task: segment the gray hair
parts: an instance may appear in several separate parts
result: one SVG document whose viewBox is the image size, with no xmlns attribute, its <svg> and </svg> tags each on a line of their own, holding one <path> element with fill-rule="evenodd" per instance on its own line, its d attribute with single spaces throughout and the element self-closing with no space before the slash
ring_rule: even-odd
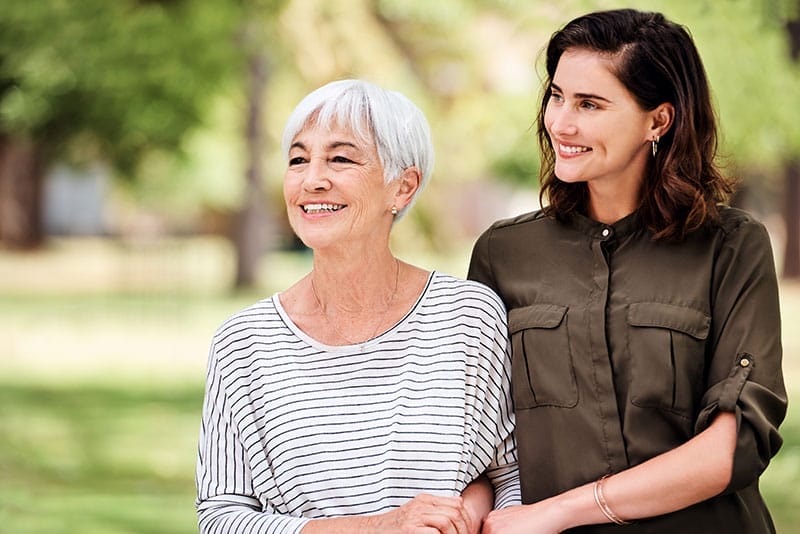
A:
<svg viewBox="0 0 800 534">
<path fill-rule="evenodd" d="M 411 201 L 398 214 L 398 219 L 409 209 L 429 180 L 434 163 L 434 153 L 428 122 L 421 110 L 401 93 L 384 89 L 363 80 L 341 80 L 328 83 L 307 95 L 296 107 L 287 121 L 282 138 L 282 152 L 287 162 L 292 141 L 312 121 L 316 125 L 328 128 L 335 126 L 349 128 L 360 141 L 366 143 L 375 143 L 380 161 L 384 169 L 385 184 L 397 179 L 405 169 L 414 166 L 419 170 L 421 177 L 420 184 Z"/>
</svg>

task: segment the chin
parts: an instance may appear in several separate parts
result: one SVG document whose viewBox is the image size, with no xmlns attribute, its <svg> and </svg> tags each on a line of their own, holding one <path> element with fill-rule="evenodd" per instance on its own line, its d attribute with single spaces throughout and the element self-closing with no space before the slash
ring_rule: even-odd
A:
<svg viewBox="0 0 800 534">
<path fill-rule="evenodd" d="M 556 178 L 560 181 L 565 183 L 574 184 L 584 182 L 588 181 L 580 176 L 575 176 L 568 173 L 561 175 L 563 174 L 556 173 Z"/>
</svg>

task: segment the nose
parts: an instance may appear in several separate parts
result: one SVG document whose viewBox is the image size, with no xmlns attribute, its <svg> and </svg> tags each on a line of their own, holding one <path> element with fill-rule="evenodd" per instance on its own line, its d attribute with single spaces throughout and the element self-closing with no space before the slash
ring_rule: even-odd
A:
<svg viewBox="0 0 800 534">
<path fill-rule="evenodd" d="M 551 134 L 559 137 L 575 135 L 577 132 L 577 127 L 574 115 L 570 109 L 565 107 L 548 107 L 546 111 L 546 125 Z"/>
<path fill-rule="evenodd" d="M 327 165 L 319 158 L 315 158 L 310 161 L 306 168 L 306 171 L 303 178 L 303 186 L 306 191 L 320 191 L 329 190 L 331 183 L 327 173 Z"/>
</svg>

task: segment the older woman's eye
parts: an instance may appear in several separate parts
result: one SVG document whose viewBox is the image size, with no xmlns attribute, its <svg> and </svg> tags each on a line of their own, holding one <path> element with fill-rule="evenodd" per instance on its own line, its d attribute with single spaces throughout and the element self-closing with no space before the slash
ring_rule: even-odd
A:
<svg viewBox="0 0 800 534">
<path fill-rule="evenodd" d="M 289 166 L 298 165 L 306 162 L 305 158 L 297 156 L 289 159 Z"/>
<path fill-rule="evenodd" d="M 353 161 L 343 156 L 334 156 L 331 160 L 332 162 L 339 163 L 353 163 Z"/>
</svg>

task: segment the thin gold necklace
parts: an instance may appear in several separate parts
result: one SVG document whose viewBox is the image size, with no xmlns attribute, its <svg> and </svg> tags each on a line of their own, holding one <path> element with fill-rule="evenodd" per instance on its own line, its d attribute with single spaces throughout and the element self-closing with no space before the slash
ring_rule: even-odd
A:
<svg viewBox="0 0 800 534">
<path fill-rule="evenodd" d="M 334 323 L 329 318 L 326 310 L 322 305 L 315 287 L 313 273 L 311 277 L 311 282 L 312 292 L 317 305 L 321 312 L 325 321 L 335 332 L 341 339 L 352 345 L 360 344 L 363 351 L 365 341 L 372 339 L 376 336 L 390 309 L 396 295 L 399 285 L 399 271 L 400 267 L 399 260 L 395 259 L 395 266 L 396 264 L 394 287 L 393 291 L 371 335 L 364 340 L 360 341 L 353 340 L 344 335 Z"/>
</svg>

